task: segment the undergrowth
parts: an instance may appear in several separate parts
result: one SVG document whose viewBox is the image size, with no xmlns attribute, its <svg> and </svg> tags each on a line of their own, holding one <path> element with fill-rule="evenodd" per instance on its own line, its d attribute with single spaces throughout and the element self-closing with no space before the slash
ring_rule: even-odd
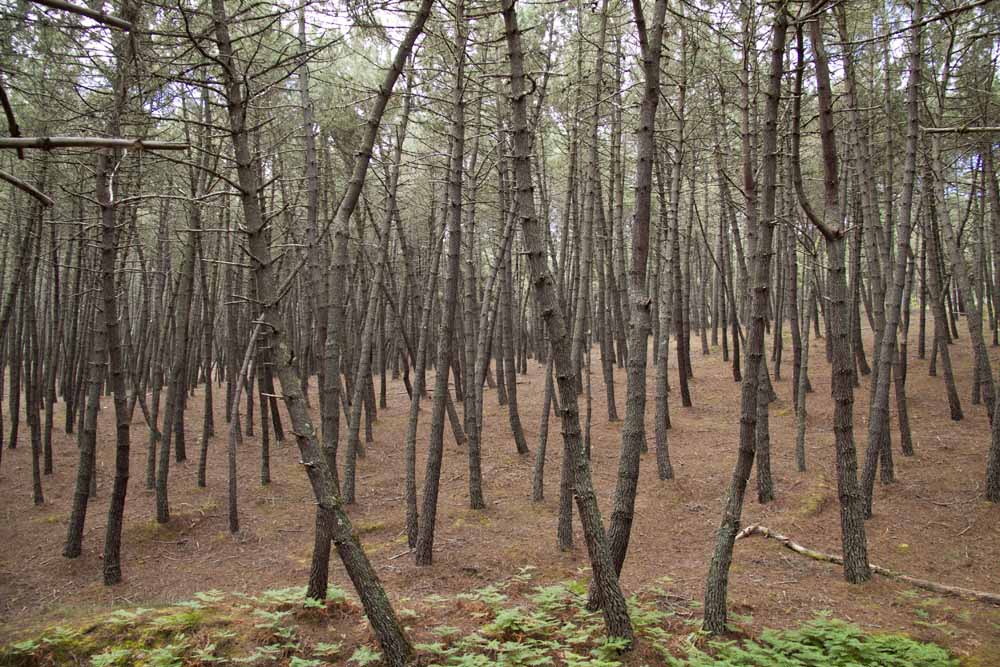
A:
<svg viewBox="0 0 1000 667">
<path fill-rule="evenodd" d="M 754 639 L 715 642 L 700 631 L 694 602 L 679 600 L 661 588 L 652 588 L 627 600 L 640 650 L 623 656 L 624 640 L 605 636 L 601 613 L 586 610 L 587 586 L 578 580 L 533 587 L 531 567 L 510 579 L 452 597 L 434 596 L 400 609 L 400 618 L 406 622 L 421 664 L 430 667 L 604 667 L 669 665 L 673 667 L 956 667 L 959 663 L 942 648 L 897 635 L 865 633 L 853 625 L 821 615 L 795 629 L 763 632 Z M 363 611 L 343 590 L 332 587 L 326 603 L 306 599 L 303 588 L 272 590 L 252 596 L 211 591 L 195 594 L 195 599 L 162 608 L 117 610 L 81 627 L 51 627 L 35 637 L 0 647 L 0 665 L 15 667 L 45 667 L 68 664 L 96 667 L 212 667 L 219 665 L 245 665 L 265 667 L 379 666 L 383 660 L 368 630 L 355 631 Z M 430 619 L 447 614 L 446 604 L 463 626 L 431 625 Z M 348 629 L 349 636 L 336 630 L 338 617 Z M 752 619 L 736 616 L 737 623 Z"/>
</svg>

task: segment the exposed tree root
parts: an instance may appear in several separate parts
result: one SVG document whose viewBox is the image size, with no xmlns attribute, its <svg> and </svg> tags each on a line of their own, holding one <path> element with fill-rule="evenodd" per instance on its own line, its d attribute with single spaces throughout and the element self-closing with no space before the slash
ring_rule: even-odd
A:
<svg viewBox="0 0 1000 667">
<path fill-rule="evenodd" d="M 869 563 L 872 571 L 882 576 L 898 580 L 919 588 L 945 595 L 974 600 L 985 603 L 1000 606 L 1000 595 L 992 593 L 948 585 L 921 579 L 902 574 L 881 566 Z M 795 542 L 788 537 L 758 524 L 752 524 L 743 528 L 737 535 L 736 540 L 758 535 L 778 541 L 787 548 L 795 552 L 816 560 L 843 565 L 842 557 L 813 550 Z"/>
</svg>

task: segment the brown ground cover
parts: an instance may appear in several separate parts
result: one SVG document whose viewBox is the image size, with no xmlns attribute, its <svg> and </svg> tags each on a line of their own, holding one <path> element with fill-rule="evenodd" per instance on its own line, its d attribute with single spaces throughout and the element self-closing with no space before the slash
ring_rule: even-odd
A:
<svg viewBox="0 0 1000 667">
<path fill-rule="evenodd" d="M 113 465 L 113 410 L 105 398 L 98 443 L 98 498 L 91 504 L 82 557 L 71 561 L 61 557 L 76 468 L 75 436 L 55 435 L 55 474 L 44 478 L 46 504 L 32 506 L 30 448 L 25 429 L 18 449 L 3 451 L 0 483 L 0 642 L 42 625 L 70 621 L 113 607 L 171 603 L 209 589 L 250 592 L 305 584 L 312 542 L 313 500 L 294 445 L 285 443 L 272 447 L 272 484 L 259 484 L 259 439 L 247 438 L 239 454 L 241 535 L 227 532 L 225 425 L 221 411 L 216 416 L 217 434 L 210 444 L 208 489 L 195 487 L 196 455 L 171 470 L 172 522 L 161 527 L 154 522 L 154 496 L 143 488 L 147 433 L 138 411 L 133 426 L 132 470 L 123 543 L 124 583 L 108 589 L 101 584 L 100 561 Z M 505 408 L 498 407 L 494 390 L 487 391 L 483 453 L 486 511 L 467 510 L 467 456 L 447 433 L 433 567 L 417 568 L 405 552 L 402 445 L 409 403 L 400 381 L 388 385 L 389 407 L 380 411 L 373 444 L 360 464 L 357 505 L 349 511 L 370 556 L 391 595 L 403 605 L 429 595 L 466 591 L 506 578 L 530 565 L 537 583 L 580 576 L 588 562 L 577 525 L 575 550 L 562 554 L 554 546 L 561 442 L 557 421 L 551 421 L 544 503 L 530 502 L 532 458 L 516 455 Z M 928 377 L 926 360 L 917 360 L 912 345 L 908 385 L 915 457 L 900 456 L 893 427 L 897 483 L 878 486 L 874 518 L 867 523 L 870 560 L 911 576 L 1000 593 L 1000 509 L 985 500 L 982 489 L 990 433 L 984 407 L 971 405 L 971 360 L 965 335 L 951 348 L 966 419 L 950 421 L 941 378 Z M 704 357 L 693 340 L 693 408 L 683 409 L 672 396 L 670 444 L 676 480 L 657 481 L 652 451 L 643 456 L 636 519 L 622 583 L 629 593 L 656 584 L 685 601 L 698 601 L 737 448 L 739 389 L 718 350 Z M 771 541 L 755 538 L 737 543 L 730 585 L 730 608 L 752 628 L 786 626 L 825 609 L 870 629 L 903 631 L 1000 665 L 1000 609 L 919 591 L 883 578 L 858 587 L 846 584 L 838 567 L 805 559 Z M 839 520 L 835 484 L 829 367 L 822 358 L 822 340 L 813 346 L 807 444 L 808 473 L 795 471 L 790 352 L 786 348 L 785 374 L 775 385 L 780 399 L 771 406 L 772 459 L 777 500 L 763 507 L 756 502 L 751 480 L 743 521 L 761 523 L 819 551 L 839 552 Z M 605 396 L 594 351 L 593 462 L 595 480 L 606 514 L 616 478 L 621 424 L 606 421 Z M 537 447 L 544 369 L 531 361 L 518 386 L 522 419 L 532 448 Z M 855 433 L 860 455 L 866 442 L 868 378 L 856 392 Z M 195 452 L 202 421 L 200 388 L 187 413 L 190 452 Z M 430 408 L 422 412 L 418 457 L 423 468 Z M 462 609 L 437 606 L 440 619 L 454 624 L 463 618 Z M 348 589 L 350 585 L 335 558 L 331 580 Z M 654 382 L 650 379 L 647 422 L 651 447 Z M 624 371 L 615 371 L 619 400 L 624 396 Z"/>
</svg>

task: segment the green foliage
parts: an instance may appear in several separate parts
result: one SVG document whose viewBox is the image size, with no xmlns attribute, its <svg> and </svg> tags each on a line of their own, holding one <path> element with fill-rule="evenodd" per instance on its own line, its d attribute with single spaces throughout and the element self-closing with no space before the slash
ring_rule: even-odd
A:
<svg viewBox="0 0 1000 667">
<path fill-rule="evenodd" d="M 40 648 L 40 642 L 30 639 L 11 644 L 12 653 L 16 655 L 27 655 L 33 653 Z"/>
<path fill-rule="evenodd" d="M 338 655 L 342 649 L 342 642 L 336 642 L 330 643 L 320 642 L 313 647 L 312 653 L 315 655 L 326 658 L 332 658 Z"/>
<path fill-rule="evenodd" d="M 359 646 L 354 652 L 348 660 L 348 662 L 352 662 L 362 667 L 377 662 L 381 659 L 381 653 L 378 652 L 366 646 Z"/>
<path fill-rule="evenodd" d="M 610 659 L 616 657 L 630 646 L 627 639 L 619 637 L 609 637 L 600 645 L 593 650 L 594 655 L 603 659 Z"/>
<path fill-rule="evenodd" d="M 491 585 L 473 590 L 472 592 L 460 594 L 456 596 L 459 599 L 479 601 L 494 609 L 498 607 L 508 600 L 508 596 L 501 592 L 504 585 Z"/>
<path fill-rule="evenodd" d="M 184 611 L 164 614 L 153 619 L 150 623 L 153 629 L 160 631 L 169 633 L 189 631 L 197 627 L 202 624 L 206 617 L 206 613 L 204 609 L 200 608 L 190 608 Z"/>
<path fill-rule="evenodd" d="M 41 640 L 49 651 L 58 651 L 76 646 L 80 641 L 83 635 L 82 631 L 61 626 L 57 626 L 47 631 Z"/>
<path fill-rule="evenodd" d="M 183 657 L 188 647 L 188 643 L 181 635 L 178 642 L 169 644 L 165 646 L 154 648 L 147 652 L 145 664 L 149 667 L 182 667 L 183 663 Z"/>
<path fill-rule="evenodd" d="M 324 609 L 326 605 L 323 601 L 312 598 L 306 597 L 302 603 L 303 607 L 307 609 Z"/>
<path fill-rule="evenodd" d="M 289 587 L 291 588 L 266 590 L 256 597 L 251 597 L 250 599 L 262 604 L 270 606 L 285 605 L 293 605 L 300 604 L 306 596 L 306 587 Z"/>
<path fill-rule="evenodd" d="M 109 648 L 100 654 L 93 656 L 90 663 L 92 667 L 118 667 L 123 665 L 127 665 L 132 652 L 128 649 L 118 648 Z"/>
<path fill-rule="evenodd" d="M 194 660 L 201 664 L 210 665 L 216 663 L 221 663 L 226 661 L 226 659 L 215 654 L 218 645 L 214 642 L 202 647 L 194 649 L 192 656 Z"/>
<path fill-rule="evenodd" d="M 561 611 L 573 606 L 582 606 L 582 595 L 571 589 L 568 581 L 553 585 L 537 587 L 529 597 L 531 602 L 546 612 L 553 613 Z"/>
<path fill-rule="evenodd" d="M 511 577 L 511 580 L 522 583 L 530 581 L 533 577 L 533 572 L 538 569 L 532 565 L 527 565 L 520 568 L 518 574 Z"/>
<path fill-rule="evenodd" d="M 326 663 L 323 661 L 316 659 L 302 658 L 293 656 L 289 663 L 289 667 L 323 667 Z"/>
<path fill-rule="evenodd" d="M 121 609 L 114 612 L 105 619 L 105 623 L 111 626 L 119 629 L 127 627 L 133 627 L 140 622 L 145 614 L 151 610 L 139 608 L 140 609 L 127 610 Z"/>
<path fill-rule="evenodd" d="M 918 642 L 902 635 L 890 634 L 867 635 L 855 625 L 822 616 L 796 629 L 780 631 L 764 631 L 757 641 L 747 640 L 740 642 L 710 642 L 711 655 L 692 646 L 684 659 L 667 659 L 672 667 L 958 667 L 959 661 L 938 645 Z"/>
<path fill-rule="evenodd" d="M 255 597 L 211 591 L 194 595 L 195 600 L 156 612 L 148 609 L 119 610 L 82 629 L 55 627 L 42 634 L 0 648 L 0 664 L 15 667 L 72 664 L 96 667 L 214 667 L 221 665 L 308 667 L 336 664 L 366 667 L 381 662 L 382 656 L 374 647 L 338 642 L 309 644 L 303 641 L 293 620 L 306 603 L 304 589 L 292 588 L 265 592 Z M 505 590 L 510 581 L 473 590 L 459 597 L 482 604 L 486 608 L 471 613 L 483 619 L 472 632 L 445 624 L 427 629 L 435 641 L 415 645 L 420 663 L 432 667 L 622 667 L 626 641 L 606 635 L 601 613 L 586 610 L 587 583 L 575 580 L 540 586 L 513 601 Z M 709 641 L 702 632 L 686 630 L 686 622 L 660 607 L 668 592 L 654 588 L 626 600 L 634 629 L 643 648 L 661 656 L 654 664 L 675 667 L 958 667 L 959 663 L 942 648 L 899 635 L 869 634 L 826 613 L 795 629 L 763 632 L 757 638 L 738 641 Z M 937 606 L 938 602 L 927 602 L 920 611 Z M 515 581 L 527 583 L 526 570 Z M 733 616 L 743 624 L 753 619 Z M 455 598 L 437 597 L 453 604 Z M 678 638 L 678 629 L 689 635 Z"/>
<path fill-rule="evenodd" d="M 225 598 L 225 594 L 221 591 L 213 589 L 205 592 L 195 592 L 194 597 L 201 602 L 211 604 L 215 604 L 221 602 Z"/>
<path fill-rule="evenodd" d="M 523 635 L 544 635 L 557 623 L 542 612 L 529 613 L 519 608 L 508 608 L 499 611 L 493 621 L 483 626 L 483 634 L 494 637 L 507 637 Z"/>
<path fill-rule="evenodd" d="M 270 630 L 276 632 L 287 618 L 291 616 L 291 611 L 271 611 L 264 609 L 257 609 L 253 611 L 253 616 L 259 619 L 255 626 L 257 628 Z"/>
<path fill-rule="evenodd" d="M 563 658 L 567 667 L 619 667 L 622 663 L 616 660 L 598 657 L 593 655 L 582 655 L 571 652 L 563 652 Z"/>
</svg>

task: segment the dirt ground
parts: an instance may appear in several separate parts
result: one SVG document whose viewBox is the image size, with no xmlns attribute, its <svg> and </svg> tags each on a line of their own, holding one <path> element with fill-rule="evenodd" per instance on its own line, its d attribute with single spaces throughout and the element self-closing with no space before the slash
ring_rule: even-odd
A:
<svg viewBox="0 0 1000 667">
<path fill-rule="evenodd" d="M 308 574 L 314 514 L 311 493 L 293 443 L 272 445 L 272 484 L 259 485 L 259 438 L 247 438 L 239 454 L 240 535 L 227 531 L 225 424 L 221 409 L 216 416 L 217 434 L 211 441 L 208 489 L 196 488 L 196 454 L 202 419 L 200 387 L 187 412 L 189 461 L 171 469 L 171 523 L 159 527 L 154 520 L 154 495 L 143 487 L 147 431 L 137 410 L 133 428 L 132 469 L 123 542 L 124 583 L 110 588 L 102 586 L 100 561 L 113 468 L 114 447 L 111 400 L 105 399 L 98 433 L 98 498 L 91 503 L 81 558 L 69 561 L 61 556 L 72 496 L 77 456 L 74 436 L 56 433 L 55 474 L 44 478 L 45 505 L 32 506 L 30 446 L 25 426 L 17 450 L 4 450 L 0 480 L 0 642 L 28 629 L 82 617 L 98 609 L 174 602 L 208 589 L 250 592 L 304 584 Z M 467 456 L 447 431 L 433 566 L 419 569 L 405 552 L 402 447 L 409 402 L 400 381 L 388 385 L 389 408 L 380 411 L 374 441 L 359 467 L 358 504 L 349 510 L 369 555 L 392 596 L 396 600 L 471 590 L 534 566 L 536 582 L 581 576 L 588 563 L 578 524 L 574 551 L 560 554 L 555 544 L 560 442 L 558 421 L 551 421 L 544 503 L 530 502 L 533 456 L 516 455 L 505 408 L 498 407 L 495 391 L 487 390 L 483 458 L 486 511 L 467 509 Z M 895 423 L 893 433 L 897 483 L 876 486 L 875 516 L 867 523 L 870 561 L 910 575 L 954 585 L 1000 593 L 1000 509 L 984 500 L 983 481 L 990 439 L 985 408 L 971 405 L 971 357 L 965 332 L 951 348 L 966 419 L 950 421 L 941 377 L 928 377 L 926 360 L 917 360 L 912 342 L 908 388 L 915 457 L 900 456 Z M 693 408 L 681 408 L 676 390 L 671 399 L 670 445 L 676 480 L 656 480 L 654 453 L 644 454 L 630 551 L 622 577 L 627 592 L 657 584 L 684 599 L 699 600 L 726 490 L 737 453 L 739 389 L 718 349 L 703 357 L 697 337 L 693 337 Z M 846 584 L 838 567 L 805 558 L 756 536 L 737 544 L 730 581 L 730 608 L 752 627 L 782 627 L 825 609 L 870 629 L 901 631 L 980 657 L 982 664 L 1000 664 L 1000 609 L 952 598 L 941 598 L 880 577 L 858 587 Z M 786 342 L 784 376 L 774 384 L 780 399 L 771 406 L 772 461 L 777 500 L 759 506 L 751 479 L 742 523 L 761 523 L 819 551 L 839 552 L 839 517 L 835 486 L 830 379 L 821 341 L 813 346 L 807 444 L 808 473 L 795 471 L 790 348 Z M 593 470 L 606 519 L 617 472 L 621 423 L 608 423 L 598 353 L 593 356 Z M 529 361 L 529 372 L 517 382 L 521 416 L 531 448 L 537 448 L 544 368 Z M 860 456 L 865 446 L 869 387 L 865 377 L 855 397 L 855 434 Z M 424 466 L 430 405 L 421 414 L 418 460 Z M 647 430 L 651 447 L 654 381 L 648 374 Z M 624 415 L 625 371 L 615 371 L 619 414 Z M 349 590 L 350 585 L 334 556 L 331 579 Z"/>
</svg>

